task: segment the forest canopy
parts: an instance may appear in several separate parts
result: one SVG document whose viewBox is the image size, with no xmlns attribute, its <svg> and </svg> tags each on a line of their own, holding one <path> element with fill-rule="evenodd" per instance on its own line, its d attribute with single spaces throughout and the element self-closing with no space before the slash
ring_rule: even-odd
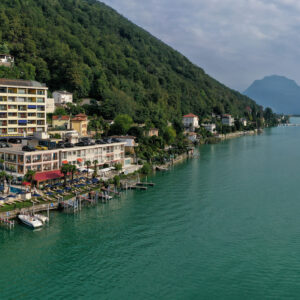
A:
<svg viewBox="0 0 300 300">
<path fill-rule="evenodd" d="M 129 114 L 135 122 L 142 122 L 148 119 L 157 121 L 178 119 L 184 114 L 191 112 L 203 117 L 212 113 L 230 113 L 237 117 L 244 115 L 246 107 L 257 110 L 261 109 L 250 99 L 216 81 L 182 55 L 128 20 L 106 5 L 95 0 L 0 0 L 0 46 L 15 57 L 15 66 L 11 68 L 0 67 L 0 77 L 28 79 L 34 79 L 47 84 L 51 90 L 64 89 L 74 93 L 75 100 L 89 97 L 97 100 L 93 113 L 100 113 L 104 118 L 112 119 L 121 114 Z"/>
</svg>

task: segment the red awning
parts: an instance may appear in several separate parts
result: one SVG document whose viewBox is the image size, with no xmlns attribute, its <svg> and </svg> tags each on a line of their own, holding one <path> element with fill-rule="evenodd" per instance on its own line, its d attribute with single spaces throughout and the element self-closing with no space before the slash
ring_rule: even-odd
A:
<svg viewBox="0 0 300 300">
<path fill-rule="evenodd" d="M 83 161 L 82 158 L 77 158 L 78 163 L 79 162 L 82 162 Z"/>
<path fill-rule="evenodd" d="M 61 162 L 64 164 L 68 164 L 68 162 L 69 161 L 65 160 Z"/>
<path fill-rule="evenodd" d="M 22 185 L 27 185 L 25 186 L 30 185 L 32 184 L 29 182 L 23 182 Z"/>
<path fill-rule="evenodd" d="M 48 180 L 60 178 L 64 176 L 60 171 L 61 170 L 56 170 L 54 171 L 49 171 L 37 173 L 35 175 L 35 180 L 39 182 Z"/>
</svg>

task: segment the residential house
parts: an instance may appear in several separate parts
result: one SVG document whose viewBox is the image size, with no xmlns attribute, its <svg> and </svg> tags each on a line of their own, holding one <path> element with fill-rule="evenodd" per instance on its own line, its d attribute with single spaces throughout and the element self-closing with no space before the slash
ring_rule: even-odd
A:
<svg viewBox="0 0 300 300">
<path fill-rule="evenodd" d="M 211 124 L 209 123 L 205 124 L 202 124 L 200 125 L 206 129 L 206 130 L 212 133 L 212 134 L 216 132 L 216 124 L 212 123 Z"/>
<path fill-rule="evenodd" d="M 224 114 L 226 115 L 222 115 L 222 124 L 225 125 L 230 126 L 234 126 L 234 118 L 229 114 Z"/>
<path fill-rule="evenodd" d="M 9 67 L 13 65 L 14 61 L 14 57 L 8 54 L 0 54 L 0 66 L 4 66 Z"/>
<path fill-rule="evenodd" d="M 65 91 L 54 91 L 52 94 L 54 99 L 55 105 L 66 105 L 68 103 L 72 103 L 73 101 L 73 94 L 69 92 Z"/>
<path fill-rule="evenodd" d="M 79 134 L 79 136 L 87 136 L 88 120 L 87 116 L 84 114 L 79 114 L 72 118 L 71 122 L 71 126 L 73 130 L 76 130 Z"/>
<path fill-rule="evenodd" d="M 247 119 L 245 118 L 240 118 L 240 122 L 243 126 L 247 126 Z"/>
<path fill-rule="evenodd" d="M 52 126 L 55 130 L 55 128 L 66 129 L 64 130 L 70 129 L 70 116 L 69 116 L 63 115 L 65 116 L 52 116 Z"/>
<path fill-rule="evenodd" d="M 197 133 L 193 132 L 188 132 L 187 134 L 187 138 L 192 142 L 196 142 L 197 140 Z"/>
<path fill-rule="evenodd" d="M 191 132 L 195 131 L 196 128 L 199 128 L 199 120 L 198 116 L 195 115 L 191 113 L 190 114 L 184 115 L 183 118 L 183 124 L 185 128 L 190 130 Z"/>
<path fill-rule="evenodd" d="M 157 136 L 159 136 L 159 130 L 156 128 L 150 128 L 148 132 L 146 133 L 148 137 Z"/>
</svg>

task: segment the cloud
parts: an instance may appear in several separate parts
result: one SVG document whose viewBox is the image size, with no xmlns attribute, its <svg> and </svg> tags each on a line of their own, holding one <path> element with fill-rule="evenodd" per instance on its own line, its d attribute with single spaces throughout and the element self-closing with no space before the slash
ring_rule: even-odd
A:
<svg viewBox="0 0 300 300">
<path fill-rule="evenodd" d="M 241 91 L 247 88 L 254 80 L 270 74 L 285 75 L 300 82 L 300 75 L 298 71 L 298 56 L 300 44 L 299 30 L 300 24 L 300 1 L 291 0 L 163 0 L 105 0 L 106 4 L 114 8 L 120 13 L 179 51 L 205 70 L 209 74 L 225 84 Z"/>
</svg>

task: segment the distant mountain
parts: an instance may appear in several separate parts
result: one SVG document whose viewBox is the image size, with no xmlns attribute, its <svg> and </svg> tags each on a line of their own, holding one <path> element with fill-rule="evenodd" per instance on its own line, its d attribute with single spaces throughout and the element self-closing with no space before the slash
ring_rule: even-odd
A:
<svg viewBox="0 0 300 300">
<path fill-rule="evenodd" d="M 247 90 L 245 90 L 244 94 L 255 100 L 259 104 L 265 107 L 271 107 L 274 111 L 278 113 L 291 114 L 300 114 L 300 88 L 295 81 L 287 78 L 283 76 L 273 75 L 271 76 L 267 76 L 260 80 L 255 80 Z"/>
</svg>

